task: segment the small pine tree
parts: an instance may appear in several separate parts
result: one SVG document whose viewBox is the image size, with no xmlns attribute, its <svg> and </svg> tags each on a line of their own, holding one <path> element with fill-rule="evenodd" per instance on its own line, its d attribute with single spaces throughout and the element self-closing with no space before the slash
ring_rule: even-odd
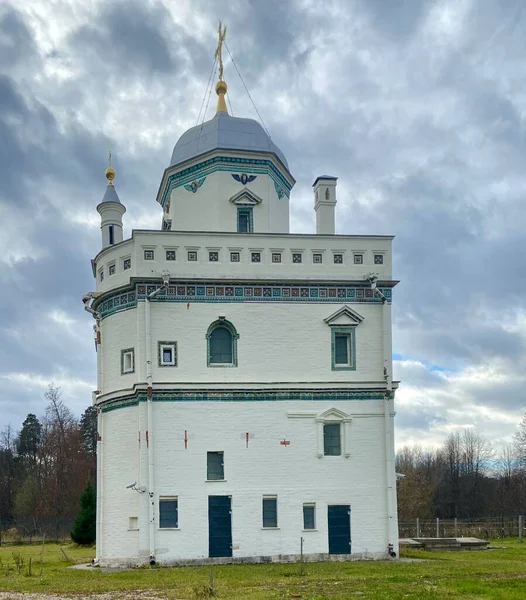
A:
<svg viewBox="0 0 526 600">
<path fill-rule="evenodd" d="M 91 481 L 89 479 L 86 487 L 80 498 L 80 509 L 74 524 L 71 536 L 74 542 L 81 545 L 86 545 L 93 544 L 96 539 L 96 494 Z"/>
</svg>

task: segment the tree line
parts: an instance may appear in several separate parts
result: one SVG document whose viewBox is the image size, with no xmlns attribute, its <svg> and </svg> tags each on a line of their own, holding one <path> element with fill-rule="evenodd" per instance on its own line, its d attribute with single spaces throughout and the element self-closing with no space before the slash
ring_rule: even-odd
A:
<svg viewBox="0 0 526 600">
<path fill-rule="evenodd" d="M 399 521 L 440 518 L 448 519 L 459 518 L 463 519 L 526 514 L 526 414 L 516 431 L 513 443 L 498 454 L 488 439 L 473 429 L 467 429 L 451 433 L 439 448 L 424 448 L 419 445 L 402 447 L 396 455 L 396 472 L 404 476 L 397 481 Z M 71 519 L 78 515 L 79 500 L 90 480 L 95 486 L 96 472 L 97 423 L 96 408 L 90 405 L 78 420 L 61 399 L 60 389 L 51 383 L 44 395 L 47 402 L 43 415 L 28 414 L 18 432 L 9 425 L 0 433 L 0 521 L 24 520 Z"/>
<path fill-rule="evenodd" d="M 47 402 L 44 414 L 39 417 L 31 413 L 27 415 L 19 431 L 15 432 L 9 424 L 0 434 L 0 521 L 23 520 L 71 519 L 77 515 L 81 496 L 89 480 L 95 484 L 96 466 L 97 424 L 96 408 L 89 406 L 78 420 L 61 398 L 60 389 L 51 383 L 44 395 Z"/>
<path fill-rule="evenodd" d="M 403 522 L 415 519 L 452 518 L 469 519 L 524 514 L 526 510 L 526 415 L 518 427 L 512 444 L 499 453 L 486 437 L 471 428 L 451 433 L 439 448 L 423 448 L 419 445 L 402 447 L 396 457 L 396 472 L 404 476 L 397 483 L 399 521 Z"/>
</svg>

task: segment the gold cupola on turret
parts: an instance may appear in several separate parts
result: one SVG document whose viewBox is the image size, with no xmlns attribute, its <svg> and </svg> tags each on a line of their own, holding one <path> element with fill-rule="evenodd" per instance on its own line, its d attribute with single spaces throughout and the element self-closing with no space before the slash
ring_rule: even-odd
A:
<svg viewBox="0 0 526 600">
<path fill-rule="evenodd" d="M 105 248 L 123 241 L 123 228 L 122 217 L 126 210 L 125 206 L 121 202 L 113 183 L 116 173 L 112 166 L 112 155 L 110 150 L 108 158 L 108 166 L 105 171 L 105 175 L 108 183 L 106 189 L 102 202 L 97 206 L 97 210 L 101 216 L 102 247 Z"/>
</svg>

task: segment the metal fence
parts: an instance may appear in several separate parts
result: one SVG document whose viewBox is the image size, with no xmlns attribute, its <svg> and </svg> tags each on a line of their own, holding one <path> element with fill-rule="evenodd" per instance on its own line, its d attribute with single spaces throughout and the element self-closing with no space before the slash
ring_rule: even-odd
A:
<svg viewBox="0 0 526 600">
<path fill-rule="evenodd" d="M 399 538 L 437 537 L 442 538 L 453 537 L 476 537 L 488 540 L 514 537 L 518 537 L 522 540 L 523 529 L 525 522 L 522 516 L 497 517 L 474 519 L 416 519 L 411 521 L 399 522 Z M 63 542 L 71 540 L 70 533 L 73 527 L 74 519 L 25 519 L 19 520 L 0 521 L 0 545 L 47 541 Z"/>
<path fill-rule="evenodd" d="M 522 541 L 523 525 L 523 516 L 502 516 L 477 519 L 417 519 L 405 522 L 399 522 L 399 534 L 400 538 L 436 537 L 440 538 L 453 537 L 476 537 L 488 540 L 512 537 L 519 537 Z"/>
<path fill-rule="evenodd" d="M 53 541 L 58 542 L 71 541 L 70 533 L 73 527 L 74 519 L 25 519 L 19 520 L 0 521 L 0 545 L 23 543 L 30 543 L 38 541 Z"/>
</svg>

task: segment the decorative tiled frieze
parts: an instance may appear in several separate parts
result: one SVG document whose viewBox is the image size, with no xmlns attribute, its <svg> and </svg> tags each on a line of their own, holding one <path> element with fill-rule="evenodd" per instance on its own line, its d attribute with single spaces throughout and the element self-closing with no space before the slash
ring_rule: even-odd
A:
<svg viewBox="0 0 526 600">
<path fill-rule="evenodd" d="M 390 398 L 394 398 L 394 393 L 380 390 L 355 390 L 339 389 L 337 390 L 273 390 L 263 391 L 241 390 L 228 390 L 222 391 L 214 390 L 184 391 L 180 390 L 166 391 L 155 391 L 152 398 L 153 402 L 275 402 L 306 401 L 323 402 L 384 400 L 387 392 Z M 146 392 L 139 392 L 135 394 L 118 398 L 105 402 L 102 406 L 102 411 L 105 412 L 137 405 L 141 402 L 147 402 Z"/>
<path fill-rule="evenodd" d="M 255 159 L 227 156 L 217 156 L 177 172 L 168 177 L 160 203 L 164 207 L 170 196 L 171 191 L 176 188 L 190 184 L 190 191 L 192 191 L 191 184 L 212 173 L 218 171 L 231 171 L 242 169 L 244 173 L 267 174 L 278 184 L 288 197 L 292 186 L 276 167 L 272 161 L 263 159 Z"/>
<path fill-rule="evenodd" d="M 309 284 L 293 286 L 271 283 L 267 285 L 255 284 L 237 285 L 225 283 L 185 283 L 174 283 L 164 290 L 156 297 L 156 301 L 165 302 L 255 302 L 267 301 L 282 302 L 330 302 L 339 301 L 363 303 L 381 303 L 382 299 L 371 288 L 352 286 L 316 285 Z M 117 311 L 133 308 L 138 300 L 143 300 L 146 296 L 160 287 L 160 283 L 151 284 L 143 283 L 136 283 L 133 291 L 124 293 L 120 292 L 95 303 L 93 307 L 105 317 Z M 392 300 L 392 289 L 383 287 L 378 289 L 390 304 Z"/>
</svg>

